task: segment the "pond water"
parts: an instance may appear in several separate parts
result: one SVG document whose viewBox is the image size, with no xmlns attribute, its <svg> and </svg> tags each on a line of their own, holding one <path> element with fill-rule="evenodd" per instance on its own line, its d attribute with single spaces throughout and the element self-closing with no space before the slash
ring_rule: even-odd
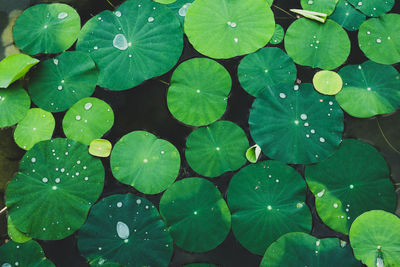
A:
<svg viewBox="0 0 400 267">
<path fill-rule="evenodd" d="M 184 158 L 184 152 L 187 135 L 195 128 L 183 125 L 173 118 L 169 112 L 166 103 L 166 96 L 168 85 L 164 82 L 169 82 L 173 70 L 164 75 L 150 80 L 130 90 L 119 92 L 114 92 L 98 87 L 95 92 L 94 96 L 104 100 L 111 105 L 115 113 L 115 123 L 112 129 L 104 137 L 114 144 L 124 135 L 135 130 L 145 130 L 171 142 L 177 147 L 181 154 L 182 164 L 178 179 L 197 176 L 190 168 Z M 344 138 L 356 138 L 373 145 L 378 148 L 390 166 L 392 178 L 395 183 L 400 183 L 400 153 L 396 152 L 393 148 L 400 150 L 400 110 L 390 115 L 369 119 L 359 119 L 346 115 Z M 258 266 L 262 257 L 250 253 L 238 243 L 231 232 L 225 241 L 215 249 L 206 253 L 187 253 L 175 246 L 173 257 L 170 266 L 181 266 L 185 264 L 196 262 L 206 262 L 228 267 Z M 240 86 L 237 75 L 237 67 L 242 57 L 227 60 L 217 60 L 228 70 L 231 75 L 233 83 L 232 89 L 228 102 L 228 108 L 222 119 L 233 121 L 245 130 L 251 144 L 254 144 L 249 134 L 248 116 L 250 108 L 254 98 L 246 93 Z M 52 260 L 57 266 L 87 266 L 85 259 L 79 255 L 76 245 L 76 239 L 74 235 L 63 240 L 57 241 L 40 241 L 48 258 Z M 112 177 L 107 158 L 103 162 L 106 169 L 106 181 L 102 197 L 114 194 L 131 192 L 137 195 L 145 197 L 158 206 L 161 194 L 146 196 L 126 185 L 120 183 Z M 330 229 L 322 223 L 315 211 L 314 198 L 309 191 L 306 199 L 313 216 L 313 225 L 312 234 L 318 237 L 339 237 L 347 241 L 347 237 Z M 77 6 L 73 0 L 65 1 L 77 8 L 84 22 L 92 16 L 105 9 L 112 9 L 106 0 L 91 0 L 81 1 Z M 366 58 L 357 46 L 357 32 L 351 32 L 352 49 L 347 64 L 358 64 L 364 62 Z M 225 198 L 228 184 L 234 173 L 230 172 L 210 180 L 216 184 Z M 9 14 L 15 8 L 10 7 L 9 1 L 0 0 L 0 29 L 4 29 L 7 23 L 4 14 Z M 276 8 L 272 8 L 276 17 L 276 21 L 286 29 L 294 19 Z M 194 57 L 202 57 L 193 48 L 185 38 L 184 50 L 179 63 Z M 315 70 L 307 67 L 298 67 L 298 79 L 302 82 L 311 82 Z M 276 0 L 274 4 L 285 10 L 292 8 L 300 8 L 299 0 Z M 64 113 L 55 114 L 56 122 L 55 137 L 64 137 L 60 123 Z M 22 153 L 16 149 L 12 161 L 17 162 Z M 10 137 L 6 142 L 0 143 L 0 153 L 11 141 Z M 302 174 L 305 169 L 302 165 L 292 166 Z M 394 12 L 400 13 L 400 2 L 396 1 Z M 4 231 L 4 218 L 2 218 L 2 241 L 6 238 Z M 3 135 L 9 136 L 13 130 L 2 131 Z M 1 181 L 8 180 L 12 177 L 0 177 Z M 122 1 L 109 0 L 116 5 Z M 31 5 L 34 1 L 21 1 Z M 400 71 L 400 64 L 394 66 Z M 277 46 L 283 49 L 283 43 Z M 1 50 L 0 57 L 5 56 Z"/>
</svg>

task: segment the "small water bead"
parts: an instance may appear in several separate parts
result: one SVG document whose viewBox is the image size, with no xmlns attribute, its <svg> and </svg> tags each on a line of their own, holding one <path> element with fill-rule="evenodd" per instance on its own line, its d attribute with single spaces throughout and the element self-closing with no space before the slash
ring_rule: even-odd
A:
<svg viewBox="0 0 400 267">
<path fill-rule="evenodd" d="M 48 182 L 48 178 L 44 177 L 43 179 L 42 177 L 42 182 L 47 183 Z"/>
<path fill-rule="evenodd" d="M 60 178 L 56 178 L 55 181 L 56 183 L 60 183 L 61 179 L 60 181 Z"/>
<path fill-rule="evenodd" d="M 58 65 L 59 62 L 58 59 L 53 59 L 53 63 L 56 65 Z"/>
<path fill-rule="evenodd" d="M 196 215 L 199 213 L 196 211 L 193 212 L 195 216 Z"/>
<path fill-rule="evenodd" d="M 126 50 L 128 47 L 128 43 L 126 38 L 124 34 L 118 34 L 114 37 L 113 42 L 113 46 L 116 48 L 120 50 Z"/>
<path fill-rule="evenodd" d="M 118 208 L 122 207 L 123 203 L 122 205 L 122 202 L 118 202 L 117 205 L 117 207 L 120 207 Z"/>
<path fill-rule="evenodd" d="M 367 31 L 367 34 L 370 35 L 372 33 L 369 31 Z"/>
<path fill-rule="evenodd" d="M 299 85 L 294 85 L 294 89 L 295 91 L 299 90 Z"/>
<path fill-rule="evenodd" d="M 65 12 L 62 12 L 58 14 L 58 19 L 63 19 L 67 17 L 69 15 Z"/>
<path fill-rule="evenodd" d="M 237 43 L 238 43 L 238 38 L 234 38 L 234 42 Z"/>
<path fill-rule="evenodd" d="M 302 203 L 297 203 L 296 207 L 298 208 L 302 208 L 304 204 Z"/>
<path fill-rule="evenodd" d="M 191 4 L 192 3 L 187 3 L 185 4 L 180 8 L 178 12 L 179 16 L 184 17 L 185 17 L 188 9 Z"/>
<path fill-rule="evenodd" d="M 92 103 L 89 102 L 85 104 L 84 107 L 85 110 L 90 110 L 92 106 Z"/>
<path fill-rule="evenodd" d="M 49 27 L 46 25 L 44 25 L 44 29 L 47 29 Z"/>
<path fill-rule="evenodd" d="M 129 238 L 130 233 L 129 228 L 124 222 L 118 221 L 116 227 L 117 233 L 118 235 L 121 239 L 125 239 Z"/>
<path fill-rule="evenodd" d="M 286 94 L 282 93 L 279 94 L 280 98 L 284 99 L 285 97 L 286 99 Z"/>
<path fill-rule="evenodd" d="M 36 158 L 34 156 L 31 160 L 32 163 L 35 163 L 36 162 Z"/>
<path fill-rule="evenodd" d="M 326 140 L 322 137 L 320 137 L 319 141 L 322 143 L 326 142 L 324 141 Z"/>
<path fill-rule="evenodd" d="M 147 205 L 146 204 L 145 209 L 149 209 L 149 206 Z"/>
<path fill-rule="evenodd" d="M 148 159 L 145 158 L 143 161 L 144 163 L 148 163 Z"/>
<path fill-rule="evenodd" d="M 220 147 L 216 147 L 216 150 L 219 151 L 220 151 Z"/>
<path fill-rule="evenodd" d="M 65 172 L 65 168 L 61 168 L 62 169 L 60 170 L 63 174 Z"/>
<path fill-rule="evenodd" d="M 293 122 L 297 125 L 300 123 L 298 122 L 300 121 L 296 120 Z"/>
<path fill-rule="evenodd" d="M 313 129 L 312 129 L 309 131 L 313 134 L 315 134 L 316 131 Z"/>
<path fill-rule="evenodd" d="M 358 1 L 358 6 L 362 6 L 363 3 L 360 1 L 359 3 Z"/>
<path fill-rule="evenodd" d="M 98 46 L 94 46 L 94 50 L 98 50 Z"/>
<path fill-rule="evenodd" d="M 349 187 L 350 187 L 351 190 L 352 188 L 353 190 L 354 186 L 352 183 Z"/>
<path fill-rule="evenodd" d="M 165 154 L 165 152 L 163 151 L 159 152 L 162 154 Z"/>
<path fill-rule="evenodd" d="M 52 186 L 52 190 L 57 190 L 57 186 Z"/>
<path fill-rule="evenodd" d="M 141 199 L 137 199 L 136 202 L 138 205 L 141 204 Z"/>
<path fill-rule="evenodd" d="M 378 38 L 376 41 L 377 43 L 381 43 L 382 41 L 382 40 Z"/>
<path fill-rule="evenodd" d="M 303 124 L 305 125 L 303 126 L 308 127 L 309 125 L 309 123 L 307 122 Z"/>
<path fill-rule="evenodd" d="M 154 21 L 154 17 L 149 17 L 148 20 L 149 24 L 150 23 Z"/>
<path fill-rule="evenodd" d="M 197 94 L 198 93 L 202 92 L 200 90 L 196 90 Z"/>
<path fill-rule="evenodd" d="M 338 208 L 338 204 L 336 203 L 334 203 L 333 206 L 334 208 Z"/>
<path fill-rule="evenodd" d="M 309 0 L 308 3 L 310 5 L 312 5 L 314 3 L 313 0 Z"/>
<path fill-rule="evenodd" d="M 317 240 L 316 242 L 316 246 L 319 246 L 320 244 L 320 240 Z"/>
<path fill-rule="evenodd" d="M 310 135 L 308 134 L 305 135 L 307 136 L 305 137 L 310 138 Z"/>
<path fill-rule="evenodd" d="M 331 101 L 329 101 L 329 105 L 333 105 L 333 102 Z"/>
<path fill-rule="evenodd" d="M 84 180 L 87 181 L 90 179 L 87 177 L 85 177 Z"/>
<path fill-rule="evenodd" d="M 325 189 L 324 189 L 318 193 L 317 194 L 318 197 L 322 197 L 324 195 L 325 191 Z"/>
<path fill-rule="evenodd" d="M 116 11 L 115 14 L 115 16 L 120 17 L 122 16 L 120 15 L 122 15 L 120 11 Z"/>
<path fill-rule="evenodd" d="M 307 119 L 307 115 L 305 114 L 301 114 L 300 117 L 302 120 L 306 120 Z"/>
</svg>

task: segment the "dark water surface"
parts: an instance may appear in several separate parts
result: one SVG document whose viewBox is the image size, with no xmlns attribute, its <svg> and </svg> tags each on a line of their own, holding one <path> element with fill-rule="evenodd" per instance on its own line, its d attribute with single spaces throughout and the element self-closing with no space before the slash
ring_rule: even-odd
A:
<svg viewBox="0 0 400 267">
<path fill-rule="evenodd" d="M 163 81 L 169 82 L 173 70 L 164 75 L 147 81 L 139 86 L 127 91 L 115 92 L 98 87 L 95 92 L 94 96 L 104 100 L 111 105 L 115 113 L 115 124 L 109 133 L 103 136 L 114 144 L 124 135 L 135 130 L 145 130 L 171 142 L 177 147 L 181 154 L 182 164 L 178 180 L 198 175 L 191 170 L 184 157 L 184 150 L 187 136 L 193 131 L 195 127 L 188 127 L 175 120 L 169 112 L 166 103 L 166 95 L 168 87 Z M 392 178 L 395 184 L 400 182 L 400 154 L 392 149 L 388 143 L 399 150 L 400 146 L 400 110 L 392 114 L 370 119 L 359 119 L 346 115 L 344 138 L 356 138 L 373 145 L 378 148 L 390 166 Z M 198 262 L 214 263 L 220 266 L 236 267 L 258 266 L 262 257 L 250 253 L 238 243 L 231 232 L 225 241 L 215 249 L 206 253 L 188 253 L 175 246 L 174 253 L 170 266 L 180 266 L 191 263 Z M 217 60 L 230 72 L 233 83 L 227 110 L 222 119 L 233 121 L 245 130 L 251 144 L 254 144 L 249 134 L 248 116 L 250 108 L 254 98 L 246 93 L 240 86 L 237 75 L 237 67 L 242 57 L 238 57 L 227 60 Z M 76 234 L 63 240 L 55 241 L 40 241 L 47 257 L 51 259 L 57 266 L 88 266 L 85 259 L 79 255 L 76 244 Z M 131 187 L 120 183 L 112 176 L 109 166 L 109 159 L 104 159 L 103 163 L 106 169 L 106 180 L 102 197 L 110 195 L 130 192 L 145 197 L 151 201 L 158 207 L 161 194 L 153 195 L 145 195 L 135 190 Z M 313 194 L 307 192 L 307 203 L 313 215 L 313 225 L 312 234 L 318 237 L 338 237 L 348 241 L 347 237 L 330 229 L 322 223 L 315 211 Z M 74 0 L 70 4 L 77 8 L 84 22 L 92 16 L 105 9 L 112 9 L 106 0 L 82 0 L 77 4 L 73 4 Z M 346 64 L 358 64 L 367 60 L 357 45 L 357 32 L 349 32 L 352 43 L 351 55 Z M 209 179 L 216 184 L 225 198 L 229 181 L 235 172 L 228 172 L 217 178 Z M 311 82 L 315 71 L 308 67 L 297 66 L 298 72 L 298 79 L 302 82 Z M 276 21 L 286 29 L 294 19 L 277 9 L 273 8 L 276 17 Z M 185 47 L 179 63 L 192 57 L 202 57 L 193 48 L 185 37 Z M 300 0 L 276 0 L 274 4 L 286 10 L 292 8 L 300 8 L 299 4 Z M 3 25 L 4 14 L 10 12 L 10 1 L 0 0 L 0 25 Z M 55 137 L 64 137 L 62 130 L 61 122 L 64 112 L 55 114 L 56 122 Z M 303 175 L 305 170 L 303 165 L 292 165 Z M 400 2 L 396 0 L 396 6 L 392 12 L 400 13 Z M 116 5 L 122 1 L 109 0 Z M 394 66 L 400 71 L 400 64 Z M 3 233 L 1 241 L 7 238 Z M 278 46 L 283 48 L 283 43 Z M 265 155 L 262 159 L 268 159 Z"/>
</svg>

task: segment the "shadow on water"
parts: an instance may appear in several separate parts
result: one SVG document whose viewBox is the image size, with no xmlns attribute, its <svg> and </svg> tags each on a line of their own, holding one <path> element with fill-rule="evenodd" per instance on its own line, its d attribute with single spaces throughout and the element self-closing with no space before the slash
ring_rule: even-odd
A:
<svg viewBox="0 0 400 267">
<path fill-rule="evenodd" d="M 168 87 L 164 82 L 169 82 L 173 69 L 164 75 L 147 81 L 131 90 L 116 92 L 97 87 L 94 96 L 104 100 L 111 105 L 115 113 L 115 124 L 105 137 L 114 144 L 124 135 L 135 130 L 145 130 L 171 142 L 178 148 L 182 159 L 182 165 L 178 179 L 195 176 L 199 176 L 191 170 L 184 158 L 184 150 L 187 136 L 192 132 L 194 128 L 182 124 L 174 119 L 169 112 L 166 103 L 166 95 Z M 369 143 L 378 148 L 390 166 L 392 178 L 395 183 L 400 183 L 400 154 L 394 151 L 391 145 L 395 148 L 400 148 L 400 111 L 393 114 L 371 119 L 359 119 L 345 115 L 345 129 L 344 138 L 356 138 Z M 241 246 L 230 231 L 226 240 L 214 250 L 204 253 L 188 253 L 175 246 L 174 253 L 170 266 L 179 266 L 195 262 L 206 262 L 229 267 L 258 266 L 262 257 L 252 254 Z M 249 110 L 254 99 L 241 88 L 237 76 L 237 67 L 242 57 L 238 57 L 227 60 L 217 60 L 230 72 L 233 83 L 227 110 L 222 119 L 233 121 L 245 130 L 251 144 L 255 144 L 249 134 L 249 127 L 248 122 Z M 76 234 L 65 239 L 57 241 L 40 241 L 47 256 L 58 266 L 88 266 L 85 259 L 79 255 L 76 244 Z M 103 10 L 113 8 L 104 0 L 64 0 L 79 10 L 83 22 Z M 313 225 L 312 234 L 318 237 L 338 237 L 344 240 L 349 240 L 346 236 L 336 232 L 324 225 L 316 213 L 313 195 L 308 191 L 306 201 L 313 215 Z M 142 196 L 143 194 L 126 185 L 120 183 L 112 177 L 108 158 L 102 161 L 106 169 L 106 180 L 102 197 L 110 195 L 130 192 Z M 357 45 L 357 32 L 349 33 L 352 43 L 351 55 L 346 64 L 358 64 L 367 60 Z M 229 182 L 234 173 L 230 172 L 210 180 L 216 184 L 225 198 Z M 278 9 L 273 8 L 277 22 L 286 29 L 294 19 Z M 303 82 L 311 82 L 315 71 L 311 68 L 298 66 L 298 78 Z M 203 56 L 196 52 L 185 37 L 185 47 L 179 63 L 190 58 Z M 274 4 L 286 10 L 292 8 L 300 8 L 298 0 L 276 0 Z M 54 114 L 57 121 L 55 137 L 64 137 L 61 126 L 61 122 L 64 113 Z M 157 206 L 162 194 L 144 196 Z M 291 165 L 304 176 L 304 165 Z M 400 5 L 398 1 L 393 12 L 400 13 Z M 116 6 L 123 1 L 109 0 Z M 0 8 L 1 14 L 10 12 L 10 10 Z M 0 4 L 9 5 L 8 1 L 0 0 Z M 283 43 L 278 46 L 283 49 Z M 48 0 L 40 2 L 53 2 Z M 1 26 L 4 24 L 0 18 Z M 396 69 L 400 69 L 397 63 Z M 264 160 L 269 158 L 262 156 Z M 40 1 L 36 0 L 30 4 Z"/>
</svg>

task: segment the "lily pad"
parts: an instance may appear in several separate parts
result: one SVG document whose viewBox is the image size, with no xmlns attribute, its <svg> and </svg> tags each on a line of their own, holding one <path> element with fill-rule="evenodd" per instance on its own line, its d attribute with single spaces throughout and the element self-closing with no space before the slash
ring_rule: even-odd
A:
<svg viewBox="0 0 400 267">
<path fill-rule="evenodd" d="M 297 233 L 295 232 L 286 234 L 280 238 L 267 249 L 260 265 L 260 267 L 302 266 L 315 267 L 339 266 L 352 267 L 360 267 L 361 265 L 353 256 L 350 246 L 340 247 L 340 240 L 333 238 L 329 238 L 319 239 L 308 234 L 304 233 Z"/>
<path fill-rule="evenodd" d="M 346 112 L 355 117 L 366 118 L 381 114 L 385 114 L 393 112 L 400 106 L 400 94 L 399 90 L 400 86 L 400 74 L 394 67 L 378 64 L 371 61 L 367 61 L 360 65 L 348 65 L 342 68 L 339 73 L 344 82 L 344 86 L 340 93 L 336 95 L 336 99 L 340 105 Z"/>
<path fill-rule="evenodd" d="M 240 63 L 238 69 L 238 76 L 240 84 L 246 92 L 256 97 L 262 92 L 266 90 L 271 90 L 275 87 L 285 83 L 294 83 L 297 75 L 297 69 L 292 59 L 284 52 L 280 48 L 270 47 L 266 47 L 252 54 L 245 56 Z"/>
<path fill-rule="evenodd" d="M 267 1 L 263 0 L 250 0 L 242 1 L 220 0 L 197 0 L 191 4 L 187 12 L 185 20 L 184 30 L 190 42 L 196 50 L 205 55 L 212 58 L 230 58 L 254 52 L 263 47 L 269 42 L 275 31 L 275 25 L 274 16 Z"/>
<path fill-rule="evenodd" d="M 59 138 L 38 143 L 26 153 L 21 161 L 19 172 L 8 185 L 6 192 L 6 205 L 15 226 L 23 232 L 34 238 L 45 240 L 56 240 L 64 238 L 72 234 L 83 225 L 92 203 L 96 201 L 102 192 L 104 181 L 104 169 L 100 160 L 89 155 L 86 146 L 73 140 Z"/>
<path fill-rule="evenodd" d="M 126 1 L 113 13 L 107 10 L 90 19 L 83 27 L 77 43 L 77 50 L 88 51 L 100 70 L 98 85 L 113 90 L 125 90 L 136 86 L 146 80 L 163 74 L 171 69 L 177 62 L 182 52 L 183 46 L 183 33 L 178 19 L 167 6 L 148 0 L 139 1 Z"/>
<path fill-rule="evenodd" d="M 34 108 L 29 110 L 25 116 L 18 124 L 14 132 L 14 140 L 17 145 L 25 150 L 29 150 L 38 142 L 51 139 L 55 128 L 55 120 L 52 114 L 39 108 Z"/>
<path fill-rule="evenodd" d="M 231 215 L 227 205 L 220 192 L 211 182 L 201 178 L 186 178 L 175 183 L 168 188 L 163 195 L 160 201 L 160 212 L 176 245 L 187 251 L 194 252 L 204 252 L 213 249 L 223 242 L 230 230 L 231 224 Z"/>
<path fill-rule="evenodd" d="M 375 148 L 365 143 L 351 139 L 345 139 L 339 149 L 329 158 L 315 165 L 306 166 L 305 177 L 310 189 L 316 198 L 315 203 L 317 212 L 324 223 L 336 231 L 347 234 L 351 224 L 357 216 L 368 210 L 379 209 L 390 211 L 394 211 L 396 206 L 396 196 L 394 187 L 389 177 L 390 175 L 388 166 L 384 159 Z"/>
<path fill-rule="evenodd" d="M 298 85 L 286 84 L 272 90 L 265 91 L 255 100 L 251 109 L 249 119 L 250 133 L 254 140 L 261 148 L 264 154 L 273 159 L 279 160 L 286 163 L 299 164 L 308 164 L 317 162 L 326 158 L 334 152 L 341 142 L 344 127 L 343 118 L 343 113 L 339 106 L 333 97 L 319 94 L 313 88 L 312 84 L 304 84 Z"/>
<path fill-rule="evenodd" d="M 216 177 L 228 171 L 234 171 L 238 169 L 246 163 L 245 153 L 249 145 L 249 143 L 245 133 L 239 126 L 229 121 L 218 121 L 206 127 L 199 128 L 192 132 L 187 138 L 185 155 L 188 163 L 194 171 L 201 175 L 209 177 Z"/>
<path fill-rule="evenodd" d="M 183 27 L 186 14 L 189 7 L 194 0 L 178 0 L 173 3 L 168 5 L 168 6 L 175 14 L 178 18 L 182 26 Z"/>
<path fill-rule="evenodd" d="M 114 113 L 110 106 L 105 102 L 99 99 L 91 97 L 88 97 L 80 100 L 71 107 L 66 113 L 62 122 L 63 130 L 67 138 L 78 141 L 84 144 L 88 145 L 95 139 L 101 138 L 113 126 L 114 120 Z"/>
<path fill-rule="evenodd" d="M 285 48 L 288 54 L 297 64 L 314 68 L 319 68 L 327 70 L 335 69 L 344 63 L 347 59 L 350 53 L 350 40 L 345 30 L 334 21 L 329 19 L 323 24 L 305 18 L 301 18 L 293 22 L 289 27 L 286 33 L 285 40 Z"/>
<path fill-rule="evenodd" d="M 283 41 L 285 32 L 282 26 L 278 24 L 275 25 L 275 30 L 273 35 L 270 41 L 270 43 L 275 45 L 281 43 Z"/>
<path fill-rule="evenodd" d="M 289 232 L 310 232 L 312 227 L 312 220 L 310 211 L 305 203 L 306 189 L 306 185 L 300 174 L 290 167 L 278 161 L 264 161 L 259 163 L 250 165 L 242 169 L 234 176 L 229 185 L 227 196 L 228 205 L 232 214 L 232 227 L 234 235 L 243 246 L 251 252 L 259 255 L 263 255 L 268 247 L 282 235 Z"/>
<path fill-rule="evenodd" d="M 0 247 L 0 263 L 2 267 L 19 266 L 45 267 L 54 267 L 54 264 L 46 258 L 42 249 L 40 245 L 35 241 L 31 240 L 23 244 L 12 241 L 9 241 L 1 246 Z"/>
<path fill-rule="evenodd" d="M 25 10 L 17 19 L 13 31 L 13 37 L 15 42 L 19 49 L 28 54 L 33 55 L 41 53 L 59 53 L 71 47 L 76 40 L 80 31 L 80 18 L 78 13 L 71 7 L 65 4 L 57 3 L 52 4 L 37 4 Z"/>
<path fill-rule="evenodd" d="M 328 15 L 332 14 L 335 9 L 338 2 L 338 0 L 301 0 L 301 5 L 303 9 L 316 12 L 323 13 L 327 15 Z"/>
<path fill-rule="evenodd" d="M 172 256 L 173 246 L 171 237 L 167 231 L 166 227 L 154 205 L 146 199 L 129 194 L 123 195 L 114 195 L 104 198 L 94 205 L 91 210 L 87 221 L 82 227 L 78 233 L 78 250 L 87 258 L 97 258 L 100 256 L 105 260 L 120 263 L 128 267 L 133 266 L 137 267 L 148 266 L 168 266 L 170 260 Z"/>
<path fill-rule="evenodd" d="M 380 16 L 385 13 L 390 11 L 393 7 L 395 2 L 395 0 L 384 0 L 386 1 L 378 0 L 346 0 L 350 3 L 357 9 L 359 10 L 368 16 L 372 17 L 376 17 Z"/>
<path fill-rule="evenodd" d="M 163 191 L 174 182 L 178 175 L 180 167 L 180 155 L 177 149 L 169 142 L 163 139 L 159 139 L 153 134 L 143 131 L 134 131 L 122 137 L 115 145 L 110 158 L 111 168 L 112 172 L 116 179 L 125 184 L 131 185 L 140 192 L 147 194 L 156 194 Z"/>
<path fill-rule="evenodd" d="M 16 227 L 12 221 L 11 217 L 9 216 L 8 215 L 7 222 L 7 229 L 8 235 L 11 239 L 12 240 L 17 243 L 23 243 L 27 242 L 32 239 L 32 238 L 23 233 L 18 229 Z"/>
<path fill-rule="evenodd" d="M 197 126 L 207 125 L 219 119 L 225 112 L 227 105 L 227 100 L 232 84 L 231 78 L 227 70 L 220 64 L 212 60 L 205 58 L 195 58 L 184 62 L 175 70 L 172 76 L 167 96 L 167 102 L 169 110 L 174 117 L 185 124 Z"/>
<path fill-rule="evenodd" d="M 400 14 L 385 14 L 378 18 L 372 18 L 367 20 L 361 25 L 358 33 L 359 47 L 369 59 L 378 63 L 390 65 L 400 62 Z"/>
<path fill-rule="evenodd" d="M 356 258 L 360 260 L 369 267 L 382 266 L 397 266 L 400 261 L 400 255 L 399 251 L 400 243 L 400 220 L 396 215 L 380 210 L 373 210 L 364 213 L 357 218 L 353 223 L 350 230 L 350 241 Z"/>
<path fill-rule="evenodd" d="M 356 9 L 346 0 L 339 0 L 334 12 L 333 13 L 329 18 L 335 21 L 340 25 L 346 29 L 350 31 L 354 31 L 359 29 L 360 25 L 366 20 L 366 16 L 362 13 Z"/>
<path fill-rule="evenodd" d="M 0 62 L 0 88 L 7 88 L 10 84 L 24 76 L 29 70 L 40 61 L 36 59 L 24 54 L 14 54 L 7 57 Z"/>
<path fill-rule="evenodd" d="M 110 154 L 112 149 L 112 145 L 108 140 L 102 139 L 94 139 L 90 144 L 89 149 L 89 153 L 94 156 L 101 157 L 108 157 Z"/>
<path fill-rule="evenodd" d="M 3 127 L 11 126 L 15 124 L 24 118 L 30 107 L 31 103 L 28 93 L 18 84 L 14 84 L 9 87 L 5 89 L 1 88 L 0 91 L 0 128 Z"/>
<path fill-rule="evenodd" d="M 59 112 L 64 111 L 70 107 L 79 100 L 85 97 L 92 95 L 96 86 L 98 76 L 98 72 L 95 64 L 87 53 L 74 51 L 69 51 L 61 54 L 54 59 L 49 59 L 42 62 L 37 67 L 32 73 L 32 77 L 28 87 L 33 102 L 41 108 L 51 112 Z"/>
<path fill-rule="evenodd" d="M 342 89 L 343 85 L 343 81 L 340 75 L 335 72 L 322 70 L 316 73 L 313 78 L 313 83 L 314 87 L 319 93 L 327 95 L 336 95 Z"/>
</svg>

